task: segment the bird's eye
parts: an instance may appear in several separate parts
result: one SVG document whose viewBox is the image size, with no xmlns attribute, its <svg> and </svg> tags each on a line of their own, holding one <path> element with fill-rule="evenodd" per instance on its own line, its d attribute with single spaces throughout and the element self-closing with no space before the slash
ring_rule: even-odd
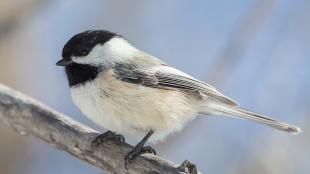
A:
<svg viewBox="0 0 310 174">
<path fill-rule="evenodd" d="M 83 47 L 80 51 L 80 52 L 82 56 L 86 56 L 88 53 L 88 49 L 84 48 Z"/>
</svg>

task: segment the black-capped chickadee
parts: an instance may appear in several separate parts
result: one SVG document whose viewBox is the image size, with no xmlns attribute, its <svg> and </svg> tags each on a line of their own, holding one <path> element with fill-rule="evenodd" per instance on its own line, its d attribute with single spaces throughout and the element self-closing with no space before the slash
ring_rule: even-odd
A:
<svg viewBox="0 0 310 174">
<path fill-rule="evenodd" d="M 86 31 L 72 37 L 65 45 L 62 52 L 63 59 L 57 62 L 57 65 L 64 66 L 68 79 L 72 97 L 74 102 L 82 112 L 90 119 L 99 125 L 111 131 L 109 131 L 96 138 L 93 143 L 98 146 L 102 141 L 115 140 L 125 141 L 120 134 L 130 134 L 144 139 L 125 157 L 128 163 L 138 155 L 145 152 L 155 152 L 151 147 L 143 147 L 146 141 L 156 141 L 161 140 L 170 134 L 181 131 L 187 122 L 197 117 L 197 114 L 227 115 L 252 120 L 269 126 L 274 128 L 295 134 L 300 132 L 299 128 L 247 110 L 240 108 L 236 102 L 221 93 L 212 86 L 196 79 L 170 66 L 158 59 L 136 48 L 121 36 L 112 32 L 102 30 Z"/>
</svg>

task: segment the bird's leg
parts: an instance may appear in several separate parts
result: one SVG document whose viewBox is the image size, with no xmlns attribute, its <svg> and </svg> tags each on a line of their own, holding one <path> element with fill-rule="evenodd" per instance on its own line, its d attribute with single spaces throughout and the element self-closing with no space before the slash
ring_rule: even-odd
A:
<svg viewBox="0 0 310 174">
<path fill-rule="evenodd" d="M 182 165 L 178 167 L 179 170 L 188 174 L 197 174 L 198 172 L 197 168 L 195 164 L 193 164 L 187 160 L 185 161 L 181 164 Z"/>
<path fill-rule="evenodd" d="M 133 160 L 138 156 L 145 153 L 152 153 L 156 155 L 156 152 L 152 147 L 148 146 L 144 146 L 147 141 L 154 132 L 151 129 L 147 134 L 133 149 L 133 150 L 128 153 L 125 158 L 125 167 L 127 170 L 127 165 L 131 163 L 132 163 Z"/>
<path fill-rule="evenodd" d="M 101 134 L 95 138 L 92 142 L 93 147 L 97 147 L 104 142 L 109 141 L 114 141 L 123 143 L 125 142 L 125 138 L 121 135 L 113 133 L 115 132 L 108 131 L 106 132 L 102 134 Z"/>
</svg>

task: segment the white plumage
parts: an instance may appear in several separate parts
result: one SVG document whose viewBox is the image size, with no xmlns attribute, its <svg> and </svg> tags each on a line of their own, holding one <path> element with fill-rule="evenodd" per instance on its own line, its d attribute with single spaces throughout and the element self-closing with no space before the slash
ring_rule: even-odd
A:
<svg viewBox="0 0 310 174">
<path fill-rule="evenodd" d="M 112 71 L 110 71 L 99 75 L 100 77 L 95 80 L 77 88 L 71 88 L 71 92 L 74 103 L 78 106 L 85 115 L 96 123 L 110 130 L 124 135 L 129 134 L 135 136 L 139 139 L 143 138 L 149 130 L 153 130 L 155 133 L 150 139 L 150 141 L 154 141 L 161 140 L 169 134 L 182 130 L 182 129 L 188 121 L 194 118 L 197 113 L 198 103 L 193 99 L 189 98 L 179 91 L 165 90 L 141 86 L 137 87 L 137 85 L 121 81 L 115 78 Z"/>
</svg>

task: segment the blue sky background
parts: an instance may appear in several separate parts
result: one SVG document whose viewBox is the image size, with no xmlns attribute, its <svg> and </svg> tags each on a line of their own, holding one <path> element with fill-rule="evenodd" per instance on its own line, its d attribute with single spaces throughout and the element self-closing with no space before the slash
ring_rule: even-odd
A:
<svg viewBox="0 0 310 174">
<path fill-rule="evenodd" d="M 139 48 L 163 60 L 169 64 L 195 77 L 211 84 L 238 102 L 245 108 L 272 116 L 278 119 L 296 124 L 305 131 L 299 136 L 293 136 L 247 121 L 222 117 L 200 117 L 188 124 L 184 131 L 155 146 L 159 155 L 178 163 L 186 159 L 196 164 L 203 173 L 213 173 L 290 174 L 294 173 L 303 174 L 309 173 L 310 147 L 309 135 L 310 91 L 310 32 L 310 1 L 304 0 L 295 1 L 287 0 L 239 0 L 233 1 L 199 0 L 195 1 L 171 0 L 144 1 L 98 0 L 87 1 L 67 0 L 43 1 L 37 4 L 32 0 L 35 5 L 20 17 L 16 25 L 8 31 L 0 32 L 0 82 L 22 91 L 83 123 L 103 131 L 84 117 L 72 103 L 63 70 L 54 64 L 60 58 L 62 47 L 67 40 L 75 34 L 88 29 L 106 29 L 120 33 Z M 102 171 L 79 161 L 65 153 L 57 150 L 35 139 L 16 136 L 13 141 L 20 141 L 22 152 L 11 159 L 16 169 L 7 171 L 11 173 L 35 174 L 102 173 Z M 5 147 L 0 141 L 0 148 L 6 148 L 8 152 L 16 150 L 12 147 Z M 0 159 L 0 166 L 8 159 Z M 9 137 L 6 133 L 0 135 L 5 138 Z M 131 143 L 136 143 L 129 137 Z"/>
</svg>

